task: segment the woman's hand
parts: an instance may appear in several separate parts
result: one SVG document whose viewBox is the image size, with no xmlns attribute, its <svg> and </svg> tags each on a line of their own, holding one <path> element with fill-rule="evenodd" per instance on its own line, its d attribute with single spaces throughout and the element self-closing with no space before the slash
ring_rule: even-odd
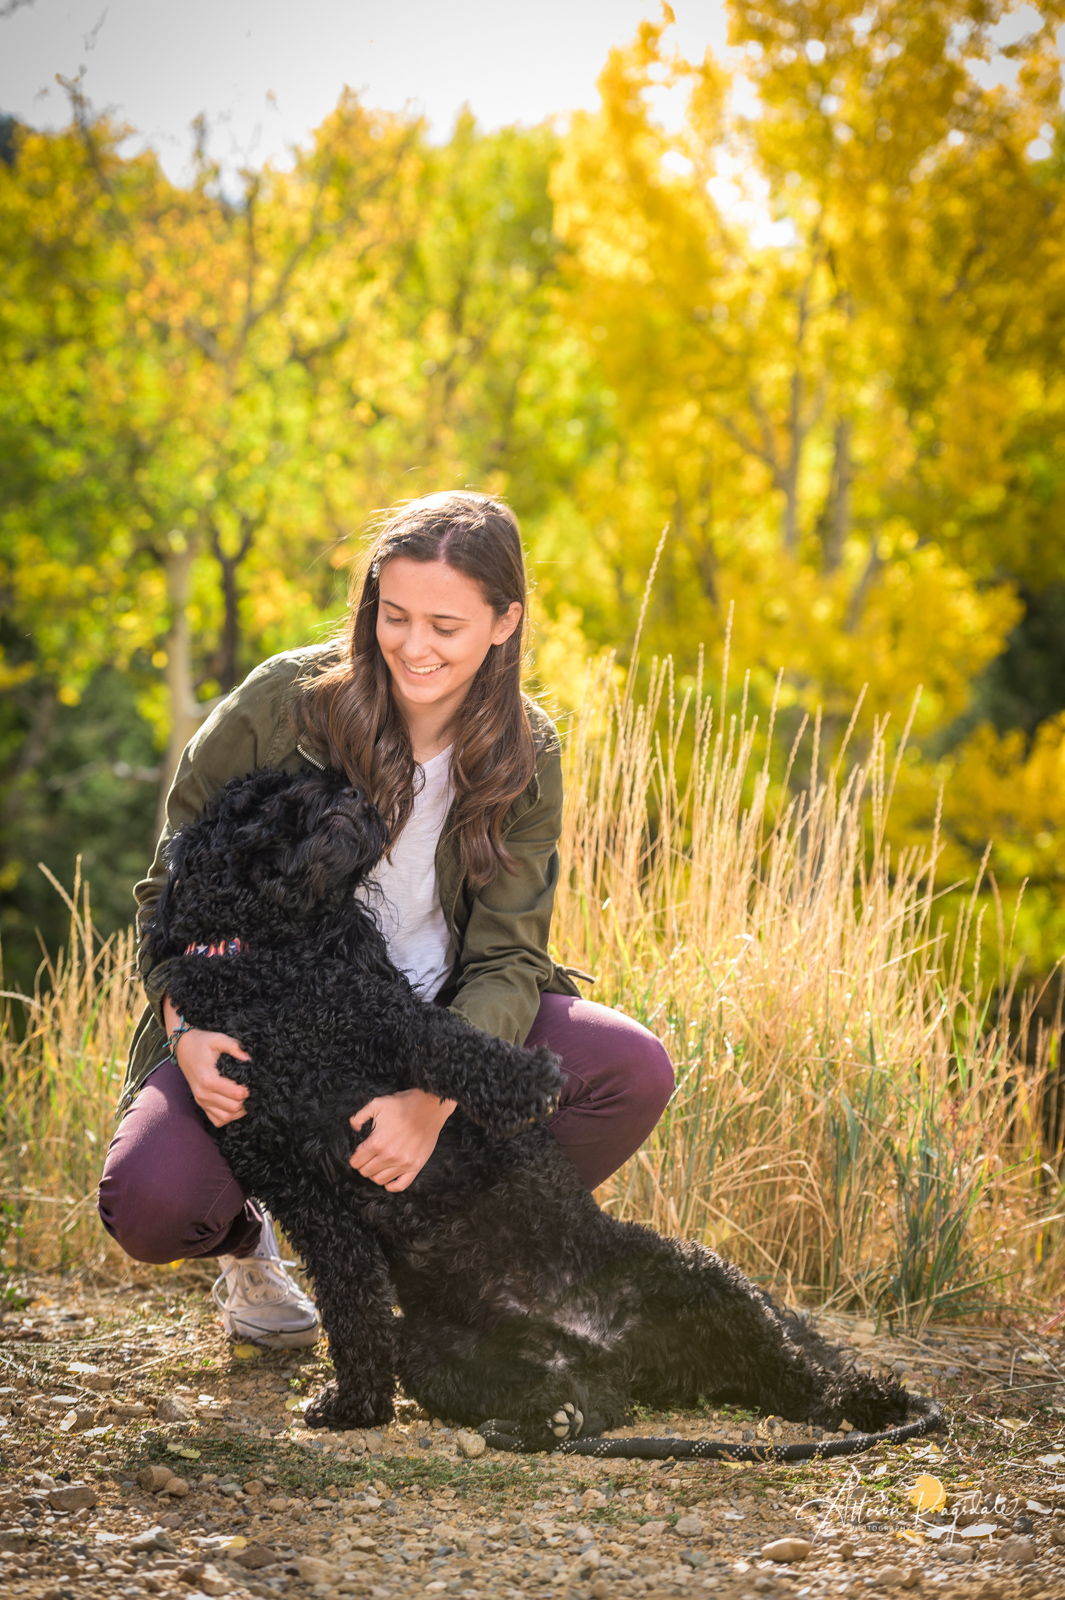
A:
<svg viewBox="0 0 1065 1600">
<path fill-rule="evenodd" d="M 250 1059 L 236 1040 L 226 1035 L 197 1029 L 190 1029 L 178 1039 L 174 1055 L 180 1070 L 188 1083 L 194 1099 L 214 1126 L 221 1127 L 246 1115 L 243 1104 L 248 1094 L 247 1087 L 236 1083 L 219 1072 L 217 1064 L 219 1055 L 227 1053 L 244 1062 Z M 164 1002 L 164 1014 L 168 1035 L 181 1026 L 182 1019 L 167 996 Z"/>
<path fill-rule="evenodd" d="M 439 1099 L 418 1088 L 373 1099 L 349 1120 L 357 1132 L 372 1118 L 374 1129 L 350 1157 L 350 1165 L 363 1176 L 392 1192 L 404 1191 L 414 1180 L 434 1150 L 440 1130 L 456 1105 L 456 1101 Z"/>
</svg>

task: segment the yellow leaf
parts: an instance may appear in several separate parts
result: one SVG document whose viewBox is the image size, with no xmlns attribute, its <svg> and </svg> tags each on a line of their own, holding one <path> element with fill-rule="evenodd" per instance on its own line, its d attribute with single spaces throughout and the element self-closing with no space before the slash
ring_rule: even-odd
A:
<svg viewBox="0 0 1065 1600">
<path fill-rule="evenodd" d="M 178 1455 L 185 1459 L 192 1460 L 200 1459 L 201 1452 L 195 1449 L 179 1443 L 168 1443 L 167 1448 L 168 1452 Z"/>
<path fill-rule="evenodd" d="M 941 1510 L 946 1504 L 946 1492 L 940 1480 L 928 1474 L 922 1474 L 916 1481 L 909 1495 L 909 1502 L 918 1512 L 931 1513 Z"/>
<path fill-rule="evenodd" d="M 229 1550 L 238 1550 L 244 1548 L 247 1544 L 247 1540 L 242 1536 L 238 1535 L 229 1540 L 222 1548 Z"/>
<path fill-rule="evenodd" d="M 261 1351 L 256 1347 L 249 1344 L 239 1344 L 234 1346 L 233 1351 L 234 1357 L 240 1360 L 251 1360 L 259 1358 Z"/>
<path fill-rule="evenodd" d="M 292 1411 L 297 1409 L 301 1406 L 302 1402 L 298 1397 L 291 1397 L 285 1400 L 284 1407 L 287 1411 Z"/>
<path fill-rule="evenodd" d="M 895 1530 L 895 1537 L 904 1541 L 915 1545 L 919 1545 L 923 1543 L 924 1539 L 922 1534 L 915 1530 Z"/>
</svg>

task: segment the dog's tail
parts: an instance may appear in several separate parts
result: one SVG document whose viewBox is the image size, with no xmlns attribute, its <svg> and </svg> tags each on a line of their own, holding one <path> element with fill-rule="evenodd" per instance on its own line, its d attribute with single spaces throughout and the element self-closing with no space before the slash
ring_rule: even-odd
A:
<svg viewBox="0 0 1065 1600">
<path fill-rule="evenodd" d="M 735 1462 L 769 1462 L 818 1460 L 860 1453 L 879 1445 L 895 1445 L 924 1436 L 940 1428 L 943 1422 L 942 1405 L 927 1396 L 909 1396 L 910 1409 L 918 1414 L 915 1420 L 875 1433 L 851 1432 L 842 1438 L 795 1444 L 756 1443 L 749 1445 L 736 1445 L 723 1441 L 669 1437 L 569 1439 L 557 1443 L 532 1440 L 514 1430 L 516 1425 L 492 1419 L 478 1428 L 491 1448 L 516 1452 L 545 1451 L 552 1454 L 647 1460 L 718 1459 Z"/>
</svg>

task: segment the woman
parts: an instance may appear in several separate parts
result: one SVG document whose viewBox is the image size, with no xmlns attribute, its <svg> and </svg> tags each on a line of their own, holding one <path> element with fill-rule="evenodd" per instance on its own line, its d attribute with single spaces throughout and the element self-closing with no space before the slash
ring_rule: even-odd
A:
<svg viewBox="0 0 1065 1600">
<path fill-rule="evenodd" d="M 393 514 L 377 537 L 345 639 L 281 655 L 264 663 L 211 714 L 184 753 L 168 798 L 167 820 L 149 876 L 136 889 L 140 918 L 150 913 L 165 881 L 165 841 L 226 782 L 264 765 L 291 772 L 309 766 L 343 769 L 369 793 L 390 825 L 392 843 L 369 894 L 392 958 L 426 1000 L 448 1005 L 474 1025 L 513 1042 L 548 1046 L 561 1057 L 565 1085 L 551 1129 L 590 1189 L 598 1185 L 632 1154 L 658 1120 L 673 1088 L 673 1069 L 659 1040 L 630 1018 L 586 1000 L 547 953 L 562 812 L 561 762 L 556 729 L 519 690 L 527 590 L 519 528 L 509 507 L 479 494 L 446 492 L 408 504 Z M 222 1270 L 215 1291 L 227 1332 L 276 1348 L 313 1343 L 319 1330 L 314 1306 L 282 1268 L 271 1223 L 237 1185 L 202 1119 L 218 1127 L 242 1116 L 246 1090 L 217 1071 L 220 1053 L 246 1059 L 238 1040 L 182 1025 L 167 995 L 167 962 L 142 969 L 149 1004 L 134 1036 L 123 1099 L 124 1116 L 108 1154 L 98 1200 L 105 1227 L 132 1257 L 149 1263 L 216 1254 Z M 414 1089 L 372 1101 L 350 1119 L 355 1130 L 373 1125 L 350 1159 L 353 1169 L 392 1192 L 408 1187 L 429 1157 L 453 1105 Z"/>
</svg>

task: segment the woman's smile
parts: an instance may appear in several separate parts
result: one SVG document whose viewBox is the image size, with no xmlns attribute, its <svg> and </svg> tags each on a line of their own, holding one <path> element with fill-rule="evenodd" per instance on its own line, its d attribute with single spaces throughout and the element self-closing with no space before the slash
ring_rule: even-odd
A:
<svg viewBox="0 0 1065 1600">
<path fill-rule="evenodd" d="M 453 736 L 451 724 L 489 650 L 504 641 L 520 623 L 522 607 L 515 602 L 501 617 L 487 601 L 479 584 L 442 561 L 418 561 L 402 556 L 391 559 L 381 573 L 376 639 L 392 679 L 393 692 L 410 729 L 417 760 L 427 759 L 446 746 Z"/>
</svg>

